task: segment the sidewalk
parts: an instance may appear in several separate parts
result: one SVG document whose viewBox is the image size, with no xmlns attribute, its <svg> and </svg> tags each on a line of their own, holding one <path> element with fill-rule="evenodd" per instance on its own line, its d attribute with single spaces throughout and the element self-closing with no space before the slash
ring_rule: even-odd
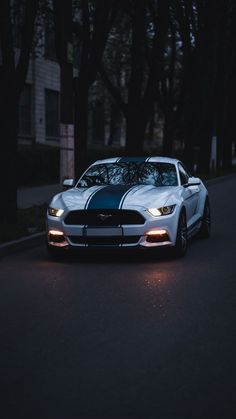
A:
<svg viewBox="0 0 236 419">
<path fill-rule="evenodd" d="M 17 198 L 18 208 L 29 208 L 35 205 L 41 205 L 45 203 L 49 203 L 52 197 L 56 194 L 62 191 L 62 186 L 58 184 L 55 184 L 51 185 L 42 186 L 23 188 L 19 188 L 17 192 Z"/>
<path fill-rule="evenodd" d="M 54 184 L 50 185 L 24 188 L 19 188 L 17 192 L 17 198 L 18 208 L 24 209 L 29 208 L 36 205 L 41 205 L 45 203 L 49 203 L 52 197 L 56 194 L 62 191 L 62 186 L 58 184 Z M 37 246 L 45 243 L 45 232 L 38 232 L 40 233 L 33 234 L 11 241 L 0 244 L 0 257 L 10 255 L 13 253 Z"/>
</svg>

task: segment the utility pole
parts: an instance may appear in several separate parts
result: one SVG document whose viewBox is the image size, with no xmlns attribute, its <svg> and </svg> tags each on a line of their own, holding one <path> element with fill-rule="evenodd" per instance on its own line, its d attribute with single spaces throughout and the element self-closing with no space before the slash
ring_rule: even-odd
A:
<svg viewBox="0 0 236 419">
<path fill-rule="evenodd" d="M 74 178 L 74 121 L 73 86 L 73 53 L 72 30 L 72 0 L 54 0 L 55 31 L 56 35 L 56 43 L 57 55 L 59 60 L 61 72 L 60 81 L 61 88 L 60 105 L 60 181 L 66 178 Z"/>
</svg>

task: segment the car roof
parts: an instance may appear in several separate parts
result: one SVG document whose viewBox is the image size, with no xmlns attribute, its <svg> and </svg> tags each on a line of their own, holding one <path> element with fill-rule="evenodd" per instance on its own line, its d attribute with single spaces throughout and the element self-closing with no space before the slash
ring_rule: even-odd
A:
<svg viewBox="0 0 236 419">
<path fill-rule="evenodd" d="M 95 161 L 92 165 L 99 164 L 109 163 L 128 162 L 154 162 L 167 163 L 172 164 L 176 164 L 180 161 L 177 159 L 167 157 L 157 156 L 153 156 L 145 157 L 147 156 L 140 157 L 130 156 L 128 157 L 114 157 Z"/>
</svg>

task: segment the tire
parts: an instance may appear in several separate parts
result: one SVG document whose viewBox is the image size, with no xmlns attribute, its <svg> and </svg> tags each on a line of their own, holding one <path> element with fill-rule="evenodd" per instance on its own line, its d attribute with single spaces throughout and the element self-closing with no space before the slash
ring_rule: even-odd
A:
<svg viewBox="0 0 236 419">
<path fill-rule="evenodd" d="M 186 254 L 187 248 L 187 230 L 186 215 L 184 211 L 182 210 L 179 218 L 177 231 L 176 242 L 174 248 L 174 255 L 177 257 L 182 257 Z"/>
<path fill-rule="evenodd" d="M 210 237 L 211 231 L 211 214 L 209 200 L 210 199 L 206 198 L 202 220 L 201 225 L 199 232 L 199 237 L 202 239 L 207 239 Z"/>
</svg>

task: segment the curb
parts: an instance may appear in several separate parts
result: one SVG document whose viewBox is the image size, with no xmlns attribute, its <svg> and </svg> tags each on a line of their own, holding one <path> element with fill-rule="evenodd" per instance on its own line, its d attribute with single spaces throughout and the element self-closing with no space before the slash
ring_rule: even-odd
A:
<svg viewBox="0 0 236 419">
<path fill-rule="evenodd" d="M 45 232 L 41 232 L 43 233 L 39 233 L 24 237 L 21 238 L 16 240 L 4 243 L 0 245 L 0 257 L 9 255 L 10 254 L 17 253 L 15 252 L 26 250 L 30 248 L 35 247 L 42 245 L 45 241 Z"/>
<path fill-rule="evenodd" d="M 10 254 L 17 253 L 15 252 L 26 250 L 30 248 L 39 246 L 45 243 L 45 232 L 41 232 L 43 233 L 39 233 L 24 237 L 21 238 L 13 241 L 0 244 L 0 257 L 9 255 Z M 236 174 L 231 174 L 229 175 L 221 176 L 204 181 L 203 182 L 205 185 L 210 186 L 215 184 L 218 183 L 226 181 L 231 178 L 236 177 Z"/>
</svg>

